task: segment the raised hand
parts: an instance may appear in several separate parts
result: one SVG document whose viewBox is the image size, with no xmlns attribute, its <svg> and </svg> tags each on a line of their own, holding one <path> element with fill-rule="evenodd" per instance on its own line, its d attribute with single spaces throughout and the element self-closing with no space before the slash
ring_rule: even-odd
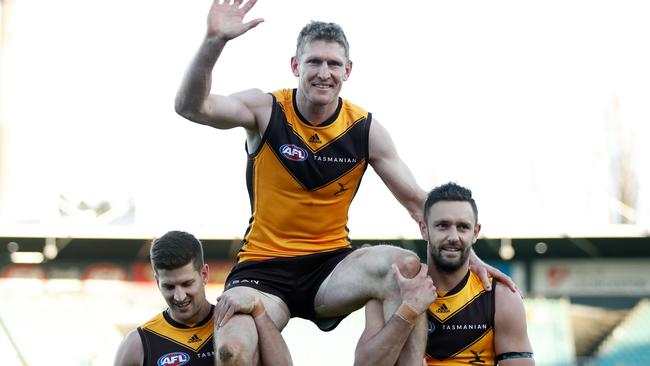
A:
<svg viewBox="0 0 650 366">
<path fill-rule="evenodd" d="M 261 17 L 244 23 L 243 19 L 245 16 L 255 4 L 257 0 L 249 0 L 244 2 L 244 0 L 214 0 L 209 12 L 207 22 L 207 36 L 211 38 L 220 38 L 227 41 L 237 37 L 248 31 L 264 21 Z"/>
<path fill-rule="evenodd" d="M 422 263 L 420 270 L 416 276 L 412 278 L 405 278 L 401 273 L 397 265 L 393 263 L 393 267 L 402 298 L 402 302 L 410 306 L 420 314 L 422 314 L 437 297 L 433 283 L 427 272 L 428 267 Z"/>
</svg>

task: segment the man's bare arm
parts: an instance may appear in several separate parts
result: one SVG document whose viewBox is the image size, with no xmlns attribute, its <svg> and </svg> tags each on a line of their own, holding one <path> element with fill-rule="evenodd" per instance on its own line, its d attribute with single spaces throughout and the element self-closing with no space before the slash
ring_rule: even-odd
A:
<svg viewBox="0 0 650 366">
<path fill-rule="evenodd" d="M 263 302 L 258 298 L 252 296 L 241 294 L 238 296 L 231 296 L 227 290 L 219 296 L 215 311 L 214 317 L 215 327 L 220 327 L 224 325 L 231 319 L 234 314 L 249 314 L 254 320 L 258 334 L 258 341 L 261 359 L 263 365 L 269 365 L 288 366 L 292 365 L 292 361 L 289 350 L 278 328 L 266 312 Z"/>
<path fill-rule="evenodd" d="M 423 212 L 427 194 L 417 183 L 411 171 L 399 156 L 392 140 L 388 132 L 377 120 L 373 120 L 370 129 L 369 146 L 370 164 L 399 202 L 406 208 L 413 219 L 417 222 L 423 221 Z M 517 287 L 510 277 L 493 267 L 486 264 L 472 250 L 470 258 L 471 270 L 479 276 L 486 290 L 490 290 L 489 275 L 493 276 L 496 280 L 505 284 L 513 291 L 517 293 Z"/>
<path fill-rule="evenodd" d="M 369 147 L 370 163 L 375 171 L 398 201 L 405 207 L 413 219 L 419 223 L 422 219 L 424 205 L 426 198 L 426 193 L 417 183 L 412 173 L 408 167 L 399 156 L 391 137 L 387 131 L 377 120 L 373 119 L 370 129 L 369 136 Z"/>
<path fill-rule="evenodd" d="M 495 293 L 495 313 L 494 336 L 495 352 L 497 356 L 502 355 L 510 356 L 498 362 L 500 366 L 534 366 L 534 360 L 531 356 L 533 351 L 528 337 L 524 304 L 519 294 L 511 291 L 505 287 L 501 286 L 496 286 Z"/>
<path fill-rule="evenodd" d="M 268 315 L 265 310 L 262 301 L 257 299 L 253 310 L 251 314 L 252 315 L 258 332 L 258 336 L 261 360 L 263 365 L 292 366 L 292 359 L 288 347 L 276 325 Z"/>
<path fill-rule="evenodd" d="M 114 366 L 141 366 L 144 361 L 144 351 L 141 338 L 136 330 L 133 330 L 127 334 L 121 342 L 116 353 L 114 361 Z"/>
<path fill-rule="evenodd" d="M 404 346 L 416 323 L 426 321 L 426 310 L 436 297 L 435 288 L 428 274 L 426 265 L 421 265 L 420 271 L 415 277 L 408 279 L 402 276 L 395 264 L 393 266 L 399 287 L 402 304 L 395 313 L 386 321 L 384 320 L 383 305 L 380 300 L 370 300 L 365 307 L 366 323 L 364 330 L 355 350 L 355 366 L 372 365 L 382 365 L 391 366 L 395 364 Z"/>
<path fill-rule="evenodd" d="M 206 35 L 197 53 L 191 63 L 183 79 L 176 96 L 175 105 L 176 112 L 187 119 L 199 123 L 222 129 L 237 127 L 243 127 L 251 131 L 260 129 L 256 122 L 259 111 L 270 110 L 272 98 L 258 89 L 253 89 L 228 96 L 210 94 L 212 86 L 212 71 L 227 42 L 241 35 L 261 23 L 263 19 L 255 19 L 245 23 L 243 19 L 247 12 L 252 8 L 256 1 L 250 0 L 240 6 L 241 1 L 235 1 L 231 4 L 228 0 L 223 3 L 218 0 L 214 0 L 208 15 Z"/>
</svg>

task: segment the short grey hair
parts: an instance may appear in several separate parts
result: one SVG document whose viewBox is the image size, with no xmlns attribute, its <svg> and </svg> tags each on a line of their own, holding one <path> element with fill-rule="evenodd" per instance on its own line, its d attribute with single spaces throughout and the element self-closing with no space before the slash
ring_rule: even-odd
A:
<svg viewBox="0 0 650 366">
<path fill-rule="evenodd" d="M 342 27 L 335 23 L 318 21 L 310 21 L 300 32 L 297 39 L 296 57 L 299 58 L 305 45 L 317 40 L 320 40 L 328 42 L 336 42 L 344 48 L 346 60 L 349 60 L 349 44 Z"/>
</svg>

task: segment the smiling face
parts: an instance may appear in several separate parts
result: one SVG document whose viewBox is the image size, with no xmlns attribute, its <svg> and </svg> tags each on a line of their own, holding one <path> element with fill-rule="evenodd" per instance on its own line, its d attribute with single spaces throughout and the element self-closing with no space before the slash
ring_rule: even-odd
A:
<svg viewBox="0 0 650 366">
<path fill-rule="evenodd" d="M 352 64 L 346 57 L 344 48 L 338 42 L 319 40 L 314 40 L 304 45 L 297 56 L 292 57 L 291 65 L 294 75 L 299 78 L 298 94 L 297 96 L 299 107 L 306 108 L 320 108 L 329 106 L 335 109 L 338 104 L 338 98 L 343 83 L 350 75 Z"/>
<path fill-rule="evenodd" d="M 467 271 L 468 259 L 472 246 L 476 242 L 481 227 L 476 221 L 476 217 L 470 203 L 465 201 L 438 201 L 430 207 L 426 223 L 420 222 L 421 235 L 428 243 L 427 252 L 429 265 L 434 265 L 437 270 L 447 273 L 454 273 L 458 271 Z"/>
<path fill-rule="evenodd" d="M 174 269 L 158 269 L 155 276 L 159 289 L 169 308 L 169 313 L 174 320 L 180 323 L 188 325 L 196 324 L 203 319 L 204 315 L 202 311 L 207 302 L 205 292 L 205 288 L 208 278 L 208 267 L 204 264 L 201 270 L 197 272 L 192 261 L 184 266 Z"/>
</svg>

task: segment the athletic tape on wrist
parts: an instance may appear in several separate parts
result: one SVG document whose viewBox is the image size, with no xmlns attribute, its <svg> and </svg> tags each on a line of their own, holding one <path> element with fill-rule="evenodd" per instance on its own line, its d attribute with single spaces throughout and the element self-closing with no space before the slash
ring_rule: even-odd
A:
<svg viewBox="0 0 650 366">
<path fill-rule="evenodd" d="M 405 303 L 402 303 L 397 310 L 395 314 L 401 318 L 405 321 L 412 325 L 414 325 L 419 315 L 419 313 L 411 306 Z"/>
</svg>

